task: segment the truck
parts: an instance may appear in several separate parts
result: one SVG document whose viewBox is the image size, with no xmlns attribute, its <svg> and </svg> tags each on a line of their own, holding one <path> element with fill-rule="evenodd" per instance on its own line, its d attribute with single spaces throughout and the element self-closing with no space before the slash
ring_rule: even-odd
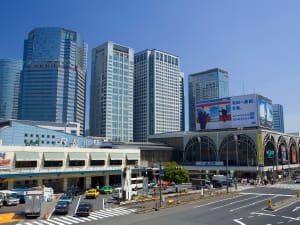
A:
<svg viewBox="0 0 300 225">
<path fill-rule="evenodd" d="M 41 213 L 41 206 L 43 199 L 43 191 L 39 190 L 31 190 L 33 191 L 28 191 L 26 194 L 25 204 L 25 208 L 24 213 L 26 217 L 39 217 Z"/>
<path fill-rule="evenodd" d="M 212 179 L 212 183 L 214 188 L 222 188 L 222 186 L 226 186 L 228 183 L 228 186 L 232 186 L 233 184 L 232 178 L 226 178 L 226 176 L 224 175 L 213 175 Z"/>
<path fill-rule="evenodd" d="M 118 188 L 114 188 L 112 195 L 112 198 L 115 199 L 119 200 L 123 199 L 123 191 L 122 187 L 116 187 Z M 131 189 L 131 195 L 132 197 L 137 195 L 137 191 L 133 189 L 132 191 Z"/>
<path fill-rule="evenodd" d="M 1 189 L 0 194 L 3 197 L 1 197 L 3 200 L 3 205 L 9 206 L 16 205 L 20 202 L 19 201 L 18 193 L 13 191 L 7 190 L 2 190 Z"/>
</svg>

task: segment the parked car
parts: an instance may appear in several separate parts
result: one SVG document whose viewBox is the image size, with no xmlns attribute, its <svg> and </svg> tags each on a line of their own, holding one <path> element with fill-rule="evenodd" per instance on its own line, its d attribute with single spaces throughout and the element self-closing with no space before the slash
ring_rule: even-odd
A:
<svg viewBox="0 0 300 225">
<path fill-rule="evenodd" d="M 67 214 L 69 210 L 69 204 L 66 202 L 58 202 L 56 206 L 55 207 L 54 213 L 57 214 Z"/>
<path fill-rule="evenodd" d="M 113 199 L 117 199 L 118 200 L 123 199 L 123 191 L 122 187 L 118 187 L 113 189 L 112 197 Z M 132 190 L 131 192 L 131 196 L 132 198 L 138 194 L 136 190 Z"/>
<path fill-rule="evenodd" d="M 111 194 L 113 191 L 113 190 L 112 186 L 103 186 L 100 190 L 101 193 L 107 194 Z"/>
<path fill-rule="evenodd" d="M 66 195 L 62 195 L 59 199 L 58 202 L 66 202 L 70 204 L 71 204 L 73 200 L 71 196 Z"/>
<path fill-rule="evenodd" d="M 86 202 L 81 202 L 78 207 L 76 211 L 76 215 L 79 216 L 89 216 L 92 211 L 92 205 L 90 203 Z"/>
<path fill-rule="evenodd" d="M 97 189 L 91 188 L 93 189 L 90 189 L 85 192 L 85 197 L 88 198 L 97 198 L 99 195 L 99 191 L 98 193 Z"/>
</svg>

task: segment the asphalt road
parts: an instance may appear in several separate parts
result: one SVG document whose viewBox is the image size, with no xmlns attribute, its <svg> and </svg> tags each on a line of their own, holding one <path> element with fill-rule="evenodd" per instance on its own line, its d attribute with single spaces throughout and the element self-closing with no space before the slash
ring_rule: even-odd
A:
<svg viewBox="0 0 300 225">
<path fill-rule="evenodd" d="M 203 200 L 170 208 L 139 214 L 134 213 L 134 210 L 130 210 L 125 207 L 113 209 L 103 210 L 100 205 L 88 218 L 67 216 L 51 217 L 50 220 L 25 221 L 14 224 L 23 225 L 64 225 L 79 224 L 96 225 L 100 224 L 111 225 L 194 225 L 255 225 L 300 224 L 300 201 L 282 208 L 279 208 L 275 211 L 266 210 L 270 198 L 274 205 L 278 205 L 285 200 L 296 196 L 296 190 L 300 189 L 300 185 L 292 185 L 286 184 L 282 186 L 272 186 L 252 188 L 240 192 L 240 195 L 230 195 Z M 98 200 L 91 199 L 90 201 L 95 201 L 100 204 Z"/>
</svg>

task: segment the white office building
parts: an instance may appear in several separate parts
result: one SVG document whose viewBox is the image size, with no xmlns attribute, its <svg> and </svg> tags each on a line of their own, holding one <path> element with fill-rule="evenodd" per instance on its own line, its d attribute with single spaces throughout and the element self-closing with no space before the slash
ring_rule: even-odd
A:
<svg viewBox="0 0 300 225">
<path fill-rule="evenodd" d="M 152 135 L 169 132 L 180 131 L 184 130 L 183 83 L 183 74 L 180 70 L 179 56 L 155 49 L 151 50 L 148 49 L 135 54 L 134 61 L 135 66 L 134 79 L 134 141 L 138 141 L 143 142 L 148 140 L 149 135 Z"/>
<path fill-rule="evenodd" d="M 109 41 L 93 49 L 92 54 L 92 65 L 90 105 L 90 135 L 97 137 L 105 137 L 112 141 L 129 142 L 133 140 L 133 98 L 134 56 L 134 50 L 131 48 L 119 45 Z"/>
</svg>

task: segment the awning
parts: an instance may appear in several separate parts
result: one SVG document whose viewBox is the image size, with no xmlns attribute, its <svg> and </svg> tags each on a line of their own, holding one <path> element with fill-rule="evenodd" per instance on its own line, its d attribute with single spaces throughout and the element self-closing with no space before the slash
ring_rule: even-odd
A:
<svg viewBox="0 0 300 225">
<path fill-rule="evenodd" d="M 37 152 L 16 152 L 16 161 L 35 161 L 39 160 L 39 153 Z"/>
<path fill-rule="evenodd" d="M 44 155 L 44 160 L 47 161 L 63 161 L 65 158 L 65 156 L 63 152 L 45 152 Z"/>
<path fill-rule="evenodd" d="M 80 160 L 80 161 L 88 159 L 87 158 L 87 154 L 82 152 L 70 152 L 69 155 L 69 160 Z"/>
<path fill-rule="evenodd" d="M 90 153 L 91 160 L 106 160 L 107 156 L 106 158 L 106 153 L 98 152 L 92 152 L 94 153 Z"/>
<path fill-rule="evenodd" d="M 123 160 L 124 158 L 124 154 L 122 153 L 110 153 L 110 159 L 113 160 Z"/>
<path fill-rule="evenodd" d="M 126 154 L 127 160 L 139 160 L 139 158 L 140 158 L 138 153 L 128 153 Z"/>
</svg>

